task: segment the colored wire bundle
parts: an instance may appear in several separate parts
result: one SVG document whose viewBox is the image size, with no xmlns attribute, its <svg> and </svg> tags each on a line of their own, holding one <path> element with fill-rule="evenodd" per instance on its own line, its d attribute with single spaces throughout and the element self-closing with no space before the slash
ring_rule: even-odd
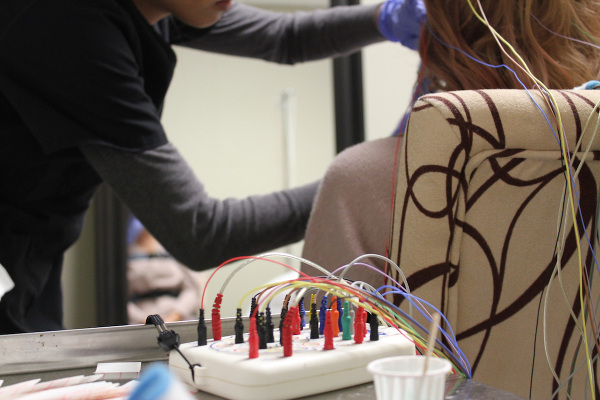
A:
<svg viewBox="0 0 600 400">
<path fill-rule="evenodd" d="M 254 318 L 265 311 L 275 296 L 287 292 L 285 308 L 297 307 L 303 299 L 310 298 L 311 307 L 317 302 L 317 295 L 308 296 L 312 291 L 330 298 L 334 297 L 350 304 L 354 310 L 364 309 L 382 324 L 395 328 L 413 342 L 418 352 L 424 354 L 427 348 L 428 329 L 414 317 L 389 301 L 385 297 L 391 294 L 399 294 L 406 299 L 412 310 L 416 310 L 421 321 L 427 321 L 429 326 L 432 321 L 432 314 L 441 312 L 427 302 L 412 295 L 407 287 L 401 285 L 393 286 L 385 286 L 375 289 L 366 283 L 357 281 L 351 282 L 342 278 L 348 268 L 376 268 L 363 261 L 367 256 L 382 259 L 391 264 L 403 275 L 399 268 L 390 259 L 377 255 L 366 255 L 358 258 L 348 265 L 336 270 L 340 272 L 339 276 L 308 260 L 283 253 L 268 253 L 254 257 L 239 257 L 222 264 L 217 270 L 234 261 L 245 259 L 244 263 L 238 266 L 229 275 L 217 296 L 222 296 L 229 282 L 241 269 L 256 261 L 264 261 L 281 265 L 299 273 L 300 278 L 262 285 L 253 289 L 240 298 L 238 309 L 241 309 L 243 301 L 252 295 L 255 306 L 250 317 Z M 442 315 L 443 323 L 438 328 L 441 333 L 441 338 L 436 340 L 435 356 L 447 359 L 452 363 L 455 373 L 471 378 L 471 369 L 468 361 L 456 342 L 456 338 L 447 320 Z M 280 261 L 273 260 L 272 257 L 282 257 L 301 261 L 324 273 L 324 276 L 316 277 L 309 276 Z M 207 282 L 207 287 L 214 273 Z"/>
<path fill-rule="evenodd" d="M 552 119 L 557 127 L 555 132 L 549 119 L 534 99 L 530 96 L 548 123 L 559 145 L 565 171 L 564 205 L 570 212 L 566 213 L 560 212 L 561 219 L 557 225 L 557 237 L 556 264 L 545 290 L 543 319 L 544 347 L 551 372 L 559 386 L 557 392 L 569 384 L 576 371 L 586 366 L 592 399 L 595 398 L 595 381 L 592 364 L 596 361 L 589 356 L 594 346 L 600 354 L 599 329 L 595 314 L 600 302 L 600 298 L 593 304 L 591 283 L 594 273 L 594 267 L 588 269 L 583 262 L 580 228 L 585 236 L 596 269 L 600 271 L 594 250 L 594 244 L 597 234 L 590 240 L 581 210 L 576 184 L 577 178 L 587 157 L 599 127 L 598 109 L 600 104 L 596 104 L 588 117 L 582 134 L 573 151 L 569 149 L 563 122 L 556 99 L 544 83 L 533 75 L 524 60 L 506 40 L 489 24 L 480 1 L 477 0 L 478 11 L 470 0 L 466 0 L 474 14 L 489 30 L 502 52 L 527 76 L 535 83 L 552 113 Z M 556 277 L 559 282 L 561 291 L 576 327 L 581 337 L 581 344 L 587 357 L 577 365 L 572 365 L 572 373 L 562 382 L 553 366 L 547 343 L 548 315 L 548 299 L 551 285 Z M 563 285 L 561 260 L 566 241 L 568 223 L 572 224 L 576 246 L 579 277 L 579 296 L 580 318 L 577 317 L 577 312 L 573 310 Z M 583 152 L 578 167 L 574 170 L 575 157 L 570 156 L 579 152 L 585 136 L 588 141 L 588 145 Z M 572 40 L 598 48 L 597 44 L 587 43 L 580 40 L 556 34 L 566 40 Z M 593 119 L 597 119 L 590 139 L 586 136 L 590 125 Z M 505 65 L 499 66 L 488 65 L 492 68 L 502 67 L 507 68 L 516 76 L 515 72 Z M 545 29 L 551 31 L 534 16 L 533 18 Z M 470 57 L 476 62 L 487 65 L 477 59 Z M 591 336 L 588 330 L 588 322 L 592 331 Z M 566 395 L 570 398 L 570 393 L 566 390 Z M 523 84 L 524 90 L 529 90 Z M 581 220 L 581 226 L 576 222 Z"/>
</svg>

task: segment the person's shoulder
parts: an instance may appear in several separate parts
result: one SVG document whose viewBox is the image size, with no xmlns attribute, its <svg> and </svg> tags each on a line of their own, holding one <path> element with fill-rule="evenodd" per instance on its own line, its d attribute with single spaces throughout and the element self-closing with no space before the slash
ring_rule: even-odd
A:
<svg viewBox="0 0 600 400">
<path fill-rule="evenodd" d="M 0 4 L 0 24 L 1 28 L 0 39 L 5 36 L 11 36 L 10 33 L 31 34 L 37 31 L 51 35 L 56 31 L 67 31 L 83 33 L 89 30 L 89 24 L 93 23 L 96 28 L 103 24 L 107 25 L 125 22 L 130 19 L 130 13 L 126 6 L 128 0 L 27 0 L 3 0 Z"/>
<path fill-rule="evenodd" d="M 0 4 L 0 11 L 3 19 L 8 19 L 34 17 L 44 18 L 53 17 L 67 17 L 73 15 L 96 13 L 100 14 L 108 12 L 122 12 L 125 8 L 126 1 L 110 0 L 87 0 L 83 1 L 79 0 L 3 0 Z M 62 18 L 62 21 L 68 25 L 71 21 Z"/>
<path fill-rule="evenodd" d="M 136 22 L 135 6 L 128 0 L 28 0 L 29 8 L 16 5 L 12 8 L 6 7 L 3 2 L 13 3 L 21 0 L 2 0 L 0 8 L 0 16 L 5 10 L 10 17 L 4 25 L 1 20 L 8 17 L 0 17 L 0 50 L 2 56 L 15 62 L 35 55 L 41 61 L 59 58 L 67 62 L 73 62 L 74 56 L 82 62 L 113 55 L 135 43 L 140 22 Z"/>
</svg>

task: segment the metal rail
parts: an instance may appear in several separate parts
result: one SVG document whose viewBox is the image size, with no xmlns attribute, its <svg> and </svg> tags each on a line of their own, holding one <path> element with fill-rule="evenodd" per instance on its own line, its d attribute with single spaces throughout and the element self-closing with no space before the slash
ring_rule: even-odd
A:
<svg viewBox="0 0 600 400">
<path fill-rule="evenodd" d="M 0 336 L 0 376 L 24 373 L 90 367 L 102 362 L 139 361 L 143 362 L 167 359 L 168 354 L 160 350 L 157 343 L 158 332 L 153 325 L 118 326 L 9 335 Z M 169 330 L 173 330 L 180 335 L 181 343 L 197 341 L 197 321 L 185 321 L 164 324 Z M 235 318 L 223 318 L 222 323 L 223 335 L 233 335 Z M 207 332 L 210 338 L 212 334 L 211 321 L 207 320 Z M 279 323 L 279 316 L 273 316 L 274 323 Z"/>
</svg>

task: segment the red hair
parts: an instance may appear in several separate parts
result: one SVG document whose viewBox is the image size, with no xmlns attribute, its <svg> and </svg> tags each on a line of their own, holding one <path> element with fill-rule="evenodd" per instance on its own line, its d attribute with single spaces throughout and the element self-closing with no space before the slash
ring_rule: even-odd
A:
<svg viewBox="0 0 600 400">
<path fill-rule="evenodd" d="M 600 49 L 567 38 L 572 38 L 597 45 L 600 40 L 600 2 L 596 0 L 479 0 L 490 25 L 511 45 L 523 59 L 534 76 L 550 88 L 569 89 L 600 77 Z M 505 68 L 491 68 L 474 61 L 464 54 L 446 45 L 460 49 L 470 56 L 489 64 L 498 65 L 507 64 L 530 89 L 535 83 L 503 53 L 486 25 L 475 16 L 467 0 L 425 0 L 427 11 L 427 21 L 424 25 L 420 51 L 422 59 L 426 59 L 425 76 L 431 83 L 431 90 L 451 90 L 501 88 L 521 88 L 515 76 Z M 481 14 L 477 0 L 471 0 L 474 8 Z"/>
</svg>

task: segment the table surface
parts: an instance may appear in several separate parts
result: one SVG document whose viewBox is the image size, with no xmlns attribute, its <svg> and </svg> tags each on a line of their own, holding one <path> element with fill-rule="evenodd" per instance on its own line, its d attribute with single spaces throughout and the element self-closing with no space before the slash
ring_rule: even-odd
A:
<svg viewBox="0 0 600 400">
<path fill-rule="evenodd" d="M 38 378 L 44 381 L 73 376 L 94 374 L 98 362 L 109 362 L 142 361 L 142 370 L 152 362 L 166 362 L 167 354 L 157 347 L 157 330 L 152 326 L 137 325 L 131 326 L 91 328 L 79 330 L 47 332 L 0 336 L 0 380 L 4 380 L 3 386 Z M 474 381 L 451 376 L 446 383 L 446 399 L 459 400 L 522 400 L 522 398 Z M 376 398 L 373 382 L 312 396 L 309 400 L 371 400 Z M 175 329 L 181 337 L 181 343 L 197 340 L 197 322 L 191 321 L 166 324 L 167 329 Z M 222 319 L 223 335 L 230 335 L 234 333 L 234 319 Z M 195 398 L 209 400 L 222 398 L 199 391 Z M 127 381 L 114 381 L 122 384 Z"/>
<path fill-rule="evenodd" d="M 460 377 L 450 376 L 446 382 L 446 395 L 445 399 L 450 400 L 524 400 L 522 398 L 510 393 L 499 390 L 472 380 L 464 379 Z M 372 382 L 356 386 L 340 390 L 314 395 L 304 399 L 311 400 L 371 400 L 376 399 L 374 387 Z M 4 380 L 3 386 L 33 379 L 40 378 L 45 381 L 71 376 L 86 375 L 94 374 L 95 368 L 79 368 L 77 369 L 39 372 L 35 373 L 25 373 L 5 376 L 1 376 L 0 380 Z M 223 398 L 214 395 L 202 392 L 197 392 L 194 398 L 208 400 L 219 400 Z M 149 364 L 143 363 L 142 371 Z M 119 381 L 117 380 L 113 382 L 124 383 L 127 381 Z"/>
</svg>

